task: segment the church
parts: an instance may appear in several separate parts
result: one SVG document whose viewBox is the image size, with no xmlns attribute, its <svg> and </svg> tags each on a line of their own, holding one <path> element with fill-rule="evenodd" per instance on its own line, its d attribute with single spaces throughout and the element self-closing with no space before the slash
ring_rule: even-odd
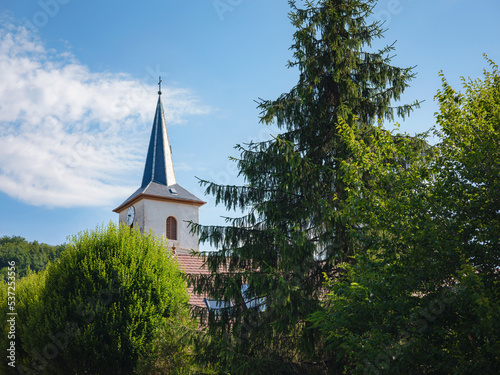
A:
<svg viewBox="0 0 500 375">
<path fill-rule="evenodd" d="M 189 274 L 205 274 L 209 272 L 203 268 L 203 259 L 189 254 L 192 250 L 199 251 L 199 236 L 190 232 L 188 221 L 199 223 L 199 208 L 206 203 L 179 185 L 176 180 L 172 156 L 172 150 L 170 145 L 161 97 L 161 79 L 160 79 L 157 103 L 141 186 L 129 197 L 113 211 L 119 214 L 119 224 L 124 223 L 132 228 L 139 228 L 142 233 L 151 230 L 167 244 L 167 248 L 175 254 L 182 269 Z M 206 303 L 203 297 L 192 293 L 192 288 L 189 288 L 191 305 L 205 307 Z"/>
</svg>

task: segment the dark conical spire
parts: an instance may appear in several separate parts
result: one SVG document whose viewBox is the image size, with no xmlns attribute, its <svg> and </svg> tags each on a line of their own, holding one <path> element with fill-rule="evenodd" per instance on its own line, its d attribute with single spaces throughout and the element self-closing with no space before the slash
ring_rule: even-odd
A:
<svg viewBox="0 0 500 375">
<path fill-rule="evenodd" d="M 161 97 L 161 76 L 159 82 L 158 100 L 150 140 L 146 161 L 142 183 L 140 187 L 118 207 L 112 211 L 120 213 L 142 199 L 150 199 L 152 196 L 155 199 L 177 202 L 181 204 L 187 204 L 201 206 L 205 203 L 185 189 L 177 184 L 175 176 L 170 145 L 166 125 Z"/>
<path fill-rule="evenodd" d="M 159 184 L 168 186 L 176 184 L 176 180 L 175 175 L 172 158 L 171 149 L 168 136 L 161 99 L 161 77 L 160 77 L 158 94 L 159 95 L 149 146 L 142 183 L 141 187 L 144 188 L 151 182 L 155 182 Z"/>
</svg>

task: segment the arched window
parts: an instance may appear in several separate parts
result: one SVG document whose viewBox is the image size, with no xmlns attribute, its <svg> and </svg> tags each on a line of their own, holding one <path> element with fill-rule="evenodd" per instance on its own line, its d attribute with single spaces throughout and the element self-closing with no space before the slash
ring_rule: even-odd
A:
<svg viewBox="0 0 500 375">
<path fill-rule="evenodd" d="M 167 239 L 173 240 L 177 240 L 177 222 L 175 218 L 171 216 L 167 218 L 166 225 L 166 235 Z"/>
</svg>

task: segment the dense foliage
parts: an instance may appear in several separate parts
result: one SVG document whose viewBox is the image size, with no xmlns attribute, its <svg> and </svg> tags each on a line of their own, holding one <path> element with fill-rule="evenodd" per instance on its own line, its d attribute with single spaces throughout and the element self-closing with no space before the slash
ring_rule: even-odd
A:
<svg viewBox="0 0 500 375">
<path fill-rule="evenodd" d="M 209 242 L 219 250 L 207 256 L 207 264 L 213 274 L 192 278 L 195 288 L 232 307 L 210 316 L 209 325 L 211 344 L 202 354 L 209 361 L 220 361 L 223 369 L 232 373 L 290 373 L 294 371 L 316 373 L 333 359 L 324 349 L 320 334 L 306 318 L 321 308 L 324 274 L 336 278 L 342 271 L 338 264 L 349 260 L 359 247 L 349 230 L 361 224 L 345 214 L 344 203 L 351 193 L 343 177 L 342 162 L 354 156 L 347 143 L 339 134 L 337 126 L 341 118 L 360 138 L 368 138 L 377 119 L 393 119 L 395 114 L 406 116 L 417 103 L 391 108 L 391 102 L 399 99 L 413 76 L 411 68 L 401 68 L 391 65 L 392 46 L 370 52 L 371 41 L 383 36 L 380 23 L 366 23 L 375 0 L 320 0 L 305 2 L 303 10 L 298 8 L 295 1 L 289 1 L 292 10 L 289 17 L 296 30 L 292 47 L 294 59 L 289 65 L 299 70 L 299 78 L 295 87 L 275 100 L 262 100 L 259 105 L 262 112 L 261 121 L 266 124 L 275 123 L 282 132 L 270 141 L 238 147 L 241 153 L 237 166 L 246 181 L 246 186 L 222 186 L 207 182 L 207 192 L 212 194 L 229 209 L 246 209 L 245 216 L 229 219 L 226 227 L 196 226 L 202 240 Z M 227 273 L 216 272 L 222 267 L 226 267 Z"/>
<path fill-rule="evenodd" d="M 36 241 L 30 242 L 23 238 L 18 236 L 11 237 L 5 236 L 0 239 L 0 279 L 7 280 L 7 274 L 8 262 L 14 261 L 16 265 L 17 277 L 20 278 L 26 276 L 29 270 L 36 272 L 44 270 L 49 262 L 53 261 L 59 257 L 64 249 L 64 245 L 53 246 L 42 243 L 41 244 Z"/>
<path fill-rule="evenodd" d="M 369 147 L 361 140 L 354 138 L 350 127 L 342 126 L 342 134 L 358 155 L 357 161 L 343 163 L 351 182 L 356 185 L 358 194 L 350 197 L 351 212 L 366 223 L 365 228 L 353 234 L 365 244 L 364 251 L 354 256 L 357 262 L 346 266 L 348 272 L 342 280 L 330 279 L 326 311 L 317 312 L 312 320 L 322 329 L 327 345 L 334 350 L 346 373 L 395 374 L 500 374 L 500 148 L 500 70 L 490 61 L 492 71 L 485 71 L 484 80 L 463 81 L 465 93 L 456 92 L 443 77 L 443 88 L 436 96 L 441 108 L 437 115 L 439 143 L 434 147 L 434 153 L 425 156 L 414 152 L 408 142 L 396 142 L 381 131 L 376 142 Z M 367 187 L 361 175 L 368 170 L 386 183 Z M 388 154 L 412 160 L 412 164 L 404 168 L 386 158 Z"/>
<path fill-rule="evenodd" d="M 73 238 L 58 261 L 51 264 L 45 272 L 28 276 L 18 283 L 16 308 L 17 314 L 17 367 L 26 373 L 57 374 L 132 374 L 139 367 L 154 373 L 156 368 L 181 374 L 189 371 L 189 353 L 182 344 L 179 325 L 188 328 L 194 328 L 190 322 L 187 305 L 189 299 L 184 278 L 174 257 L 153 234 L 141 236 L 140 231 L 111 224 L 109 227 L 81 233 Z M 158 337 L 166 338 L 159 346 Z M 158 351 L 161 347 L 161 359 Z"/>
</svg>

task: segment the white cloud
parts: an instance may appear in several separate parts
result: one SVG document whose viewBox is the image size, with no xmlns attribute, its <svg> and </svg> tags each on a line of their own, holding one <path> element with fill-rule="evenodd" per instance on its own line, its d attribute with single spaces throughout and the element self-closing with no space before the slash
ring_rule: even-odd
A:
<svg viewBox="0 0 500 375">
<path fill-rule="evenodd" d="M 124 177 L 132 171 L 139 174 L 144 160 L 144 151 L 134 139 L 148 137 L 156 103 L 150 87 L 124 74 L 94 73 L 66 52 L 59 53 L 45 48 L 38 37 L 23 27 L 15 25 L 11 22 L 3 22 L 0 33 L 0 190 L 12 197 L 30 204 L 55 207 L 106 205 L 119 198 L 126 198 L 136 186 L 127 182 Z M 186 115 L 204 115 L 211 109 L 199 104 L 191 90 L 167 87 L 163 89 L 166 121 L 172 123 L 182 123 Z"/>
</svg>

